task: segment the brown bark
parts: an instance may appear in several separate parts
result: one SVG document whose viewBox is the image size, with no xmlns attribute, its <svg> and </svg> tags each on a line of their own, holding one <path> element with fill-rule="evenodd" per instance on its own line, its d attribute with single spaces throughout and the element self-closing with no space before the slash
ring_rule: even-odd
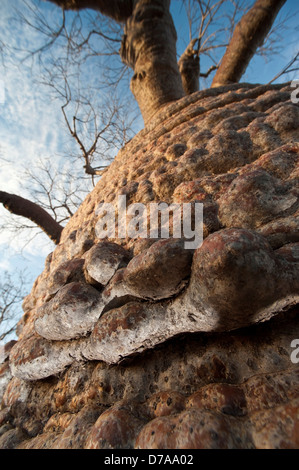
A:
<svg viewBox="0 0 299 470">
<path fill-rule="evenodd" d="M 213 80 L 212 87 L 215 87 L 238 82 L 241 78 L 258 47 L 262 45 L 267 35 L 270 30 L 279 11 L 287 0 L 257 0 L 253 6 L 246 15 L 244 15 L 236 27 L 231 40 L 223 58 L 219 68 Z"/>
<path fill-rule="evenodd" d="M 67 10 L 71 10 L 92 9 L 102 12 L 101 13 L 110 17 L 116 21 L 121 22 L 125 22 L 128 17 L 132 15 L 134 0 L 47 0 Z"/>
<path fill-rule="evenodd" d="M 45 210 L 35 203 L 31 201 L 16 195 L 7 193 L 7 192 L 0 191 L 0 201 L 7 210 L 16 215 L 24 217 L 30 220 L 40 227 L 51 239 L 55 244 L 59 243 L 60 238 L 63 227 L 50 216 Z"/>
<path fill-rule="evenodd" d="M 125 33 L 122 43 L 121 53 L 122 61 L 134 69 L 134 75 L 131 81 L 131 89 L 141 109 L 145 124 L 149 122 L 150 118 L 164 105 L 185 96 L 176 59 L 176 32 L 169 9 L 170 0 L 135 0 L 133 14 L 126 22 Z"/>
<path fill-rule="evenodd" d="M 199 42 L 199 38 L 191 40 L 191 41 L 182 55 L 179 60 L 178 65 L 181 76 L 184 92 L 188 95 L 193 93 L 199 90 L 200 63 L 199 55 L 198 52 L 199 44 L 197 49 L 194 49 L 196 42 Z"/>
</svg>

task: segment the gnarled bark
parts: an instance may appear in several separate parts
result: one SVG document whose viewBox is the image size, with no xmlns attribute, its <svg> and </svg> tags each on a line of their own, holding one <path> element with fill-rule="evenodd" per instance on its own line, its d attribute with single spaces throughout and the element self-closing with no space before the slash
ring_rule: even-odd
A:
<svg viewBox="0 0 299 470">
<path fill-rule="evenodd" d="M 246 15 L 244 15 L 236 27 L 231 40 L 223 58 L 219 68 L 213 80 L 212 87 L 215 87 L 229 84 L 239 82 L 249 63 L 256 51 L 263 43 L 272 26 L 275 19 L 279 11 L 287 0 L 257 0 L 253 6 Z"/>
<path fill-rule="evenodd" d="M 2 191 L 0 191 L 0 201 L 7 210 L 16 215 L 24 217 L 30 220 L 40 227 L 50 238 L 55 244 L 59 243 L 60 238 L 63 227 L 50 216 L 45 210 L 35 203 L 29 200 L 16 195 L 12 194 Z"/>
</svg>

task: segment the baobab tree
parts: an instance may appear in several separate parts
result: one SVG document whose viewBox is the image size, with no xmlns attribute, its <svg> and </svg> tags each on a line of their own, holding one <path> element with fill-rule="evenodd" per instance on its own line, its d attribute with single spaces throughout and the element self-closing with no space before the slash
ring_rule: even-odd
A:
<svg viewBox="0 0 299 470">
<path fill-rule="evenodd" d="M 221 61 L 212 65 L 208 71 L 202 71 L 200 65 L 200 56 L 208 49 L 205 35 L 208 26 L 213 20 L 220 7 L 224 5 L 224 0 L 214 1 L 210 0 L 193 2 L 198 6 L 201 17 L 199 31 L 196 37 L 191 37 L 187 47 L 178 61 L 176 46 L 177 35 L 170 9 L 170 0 L 46 0 L 59 6 L 62 11 L 62 23 L 58 29 L 49 33 L 49 41 L 37 51 L 41 53 L 47 48 L 54 46 L 57 39 L 64 31 L 68 41 L 67 56 L 74 50 L 82 50 L 95 34 L 118 47 L 122 63 L 132 70 L 130 88 L 139 106 L 145 125 L 149 125 L 154 116 L 166 105 L 198 90 L 200 77 L 213 73 L 212 88 L 239 82 L 256 51 L 262 46 L 279 12 L 287 0 L 257 0 L 236 24 L 233 16 L 230 39 Z M 71 120 L 67 113 L 71 94 L 68 79 L 63 70 L 64 87 L 58 88 L 53 81 L 49 83 L 64 99 L 62 110 L 68 130 L 77 143 L 84 161 L 85 172 L 93 177 L 101 175 L 103 168 L 93 167 L 91 161 L 99 140 L 110 125 L 115 132 L 115 121 L 113 113 L 107 117 L 107 123 L 100 128 L 95 126 L 94 140 L 89 146 L 85 145 L 79 134 L 79 125 L 83 121 L 75 115 Z M 62 225 L 46 210 L 37 203 L 0 190 L 0 202 L 10 211 L 31 220 L 41 228 L 55 243 L 59 242 Z M 100 13 L 104 19 L 108 17 L 117 32 L 116 36 L 109 37 L 104 33 L 92 28 L 80 42 L 78 28 L 74 26 L 75 37 L 65 32 L 66 15 L 70 10 L 80 12 L 88 9 Z M 122 39 L 117 36 L 123 30 Z M 80 102 L 86 101 L 81 97 Z"/>
<path fill-rule="evenodd" d="M 162 106 L 183 97 L 186 92 L 191 93 L 197 90 L 189 86 L 190 78 L 185 79 L 184 75 L 190 73 L 189 63 L 194 64 L 194 56 L 192 48 L 186 55 L 184 66 L 178 67 L 176 56 L 176 30 L 169 9 L 171 0 L 116 0 L 112 1 L 98 0 L 49 0 L 66 10 L 71 9 L 79 10 L 84 8 L 92 8 L 111 18 L 117 22 L 124 23 L 124 33 L 120 50 L 121 60 L 133 69 L 133 76 L 131 80 L 131 90 L 139 106 L 146 124 Z M 212 86 L 219 86 L 239 81 L 256 50 L 263 42 L 269 32 L 280 9 L 285 4 L 286 0 L 257 0 L 254 5 L 238 24 L 218 70 L 214 78 Z M 190 66 L 198 78 L 199 68 Z M 188 83 L 184 91 L 183 82 Z"/>
</svg>

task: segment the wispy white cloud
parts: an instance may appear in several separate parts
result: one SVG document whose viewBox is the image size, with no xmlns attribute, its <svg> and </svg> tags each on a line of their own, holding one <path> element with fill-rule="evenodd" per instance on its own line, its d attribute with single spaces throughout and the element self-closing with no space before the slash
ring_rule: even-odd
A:
<svg viewBox="0 0 299 470">
<path fill-rule="evenodd" d="M 62 125 L 62 117 L 60 108 L 51 99 L 45 88 L 37 85 L 32 76 L 30 66 L 25 64 L 20 69 L 10 61 L 10 57 L 6 57 L 6 65 L 1 70 L 1 81 L 2 89 L 0 105 L 0 190 L 15 193 L 28 198 L 24 181 L 24 168 L 31 168 L 35 166 L 37 159 L 44 157 L 59 159 L 58 155 L 62 153 L 61 144 L 64 139 L 65 130 Z M 28 256 L 31 261 L 35 258 L 40 261 L 53 249 L 53 245 L 44 234 L 37 235 L 31 242 L 32 231 L 28 230 L 24 233 L 12 236 L 11 232 L 3 229 L 0 233 L 0 270 L 14 270 L 16 265 L 16 260 L 11 264 L 11 260 L 15 254 L 22 252 L 23 256 Z M 36 33 L 24 24 L 15 22 L 12 35 L 12 17 L 15 17 L 15 8 L 24 9 L 24 2 L 19 0 L 1 0 L 0 7 L 0 39 L 12 48 L 20 47 L 24 48 L 34 41 Z M 8 215 L 7 211 L 0 206 L 0 216 L 2 220 Z"/>
</svg>

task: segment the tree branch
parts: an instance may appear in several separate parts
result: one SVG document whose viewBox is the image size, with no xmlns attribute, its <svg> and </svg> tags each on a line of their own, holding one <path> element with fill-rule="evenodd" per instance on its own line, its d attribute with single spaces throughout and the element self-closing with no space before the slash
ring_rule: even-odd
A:
<svg viewBox="0 0 299 470">
<path fill-rule="evenodd" d="M 52 2 L 66 10 L 72 10 L 91 9 L 99 11 L 103 14 L 113 19 L 118 22 L 124 22 L 132 15 L 133 9 L 133 0 L 47 0 Z"/>
<path fill-rule="evenodd" d="M 80 121 L 73 115 L 73 129 L 71 126 L 68 119 L 66 114 L 65 109 L 70 102 L 67 102 L 61 107 L 66 124 L 71 135 L 76 141 L 82 153 L 83 158 L 85 162 L 84 169 L 86 174 L 93 176 L 101 176 L 108 166 L 102 166 L 95 168 L 92 167 L 90 163 L 90 159 L 96 150 L 97 145 L 98 141 L 111 124 L 111 122 L 113 115 L 110 118 L 108 122 L 104 128 L 99 131 L 96 130 L 97 128 L 95 121 L 95 137 L 93 142 L 88 150 L 86 149 L 77 132 L 76 121 Z"/>
<path fill-rule="evenodd" d="M 199 60 L 199 49 L 200 39 L 196 38 L 192 39 L 184 52 L 181 56 L 178 62 L 178 65 L 181 76 L 184 92 L 188 95 L 193 93 L 199 90 L 200 61 Z M 195 43 L 198 43 L 197 48 L 195 48 Z"/>
<path fill-rule="evenodd" d="M 27 292 L 26 286 L 28 282 L 28 274 L 24 271 L 18 273 L 18 276 L 13 280 L 8 272 L 1 273 L 0 280 L 0 342 L 4 340 L 8 336 L 15 331 L 20 315 L 21 309 L 21 303 Z"/>
<path fill-rule="evenodd" d="M 63 227 L 50 216 L 45 210 L 35 203 L 29 200 L 16 195 L 1 191 L 0 192 L 0 201 L 7 210 L 16 215 L 24 217 L 30 220 L 40 227 L 50 238 L 55 244 L 59 243 L 60 238 Z"/>
<path fill-rule="evenodd" d="M 287 0 L 257 0 L 252 8 L 241 19 L 236 27 L 231 40 L 212 83 L 212 87 L 215 87 L 238 82 L 241 78 L 258 47 L 262 45 L 273 24 L 274 21 L 279 11 Z"/>
<path fill-rule="evenodd" d="M 203 73 L 205 72 L 201 72 L 200 75 L 199 73 L 200 77 L 207 78 L 210 74 L 212 72 L 215 70 L 217 70 L 218 66 L 217 65 L 213 65 L 206 71 L 208 72 Z"/>
<path fill-rule="evenodd" d="M 285 74 L 288 73 L 295 71 L 298 71 L 299 67 L 296 67 L 293 69 L 290 68 L 293 64 L 297 62 L 299 58 L 299 51 L 288 64 L 267 84 L 271 84 L 280 77 Z"/>
</svg>

